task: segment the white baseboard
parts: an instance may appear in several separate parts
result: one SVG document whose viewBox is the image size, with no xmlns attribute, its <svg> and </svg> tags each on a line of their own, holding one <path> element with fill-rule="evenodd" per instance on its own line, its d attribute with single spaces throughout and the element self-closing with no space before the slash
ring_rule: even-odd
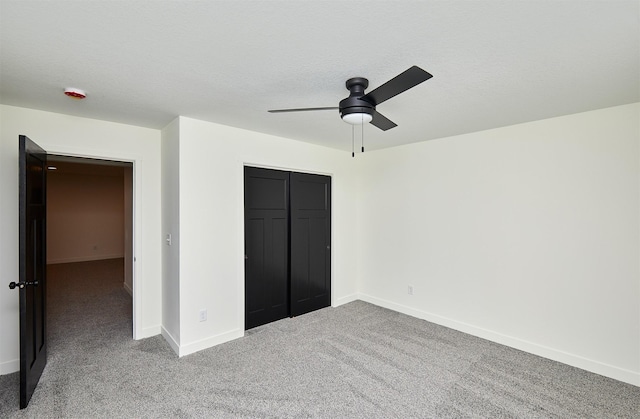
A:
<svg viewBox="0 0 640 419">
<path fill-rule="evenodd" d="M 489 330 L 434 314 L 361 293 L 358 295 L 360 300 L 418 318 L 459 331 L 533 354 L 569 365 L 621 381 L 640 387 L 640 373 L 635 372 L 559 350 Z"/>
<path fill-rule="evenodd" d="M 161 327 L 161 334 L 170 346 L 175 353 L 179 356 L 179 348 L 180 346 L 176 339 L 163 327 Z"/>
<path fill-rule="evenodd" d="M 136 340 L 138 340 L 155 336 L 161 334 L 161 327 L 160 325 L 156 325 L 154 326 L 153 326 L 142 328 L 140 336 L 136 336 Z"/>
<path fill-rule="evenodd" d="M 125 290 L 132 298 L 133 296 L 133 291 L 131 287 L 125 282 L 123 282 L 123 286 Z"/>
<path fill-rule="evenodd" d="M 177 352 L 180 357 L 184 356 L 233 340 L 244 336 L 244 330 L 237 329 L 204 339 L 187 344 L 179 346 L 179 350 Z"/>
<path fill-rule="evenodd" d="M 0 363 L 0 375 L 4 375 L 14 373 L 19 371 L 20 369 L 20 361 L 19 359 L 15 359 L 13 360 L 7 361 Z"/>
<path fill-rule="evenodd" d="M 354 293 L 343 297 L 337 298 L 332 305 L 332 307 L 336 307 L 355 301 L 359 299 L 359 295 L 356 293 Z"/>
<path fill-rule="evenodd" d="M 124 258 L 124 254 L 108 254 L 106 255 L 91 255 L 87 256 L 71 257 L 55 259 L 47 260 L 47 264 L 52 264 L 71 263 L 91 261 L 114 259 Z"/>
</svg>

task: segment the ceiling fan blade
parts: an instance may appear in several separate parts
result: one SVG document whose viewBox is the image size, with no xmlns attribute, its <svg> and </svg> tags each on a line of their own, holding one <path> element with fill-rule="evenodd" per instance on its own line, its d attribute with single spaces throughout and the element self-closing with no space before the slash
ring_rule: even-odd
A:
<svg viewBox="0 0 640 419">
<path fill-rule="evenodd" d="M 360 98 L 370 103 L 375 106 L 433 77 L 431 74 L 416 66 L 412 66 L 412 67 Z"/>
<path fill-rule="evenodd" d="M 273 113 L 294 112 L 305 111 L 309 111 L 330 110 L 337 110 L 340 108 L 336 107 L 317 107 L 313 108 L 304 108 L 288 109 L 284 109 L 268 110 L 268 112 Z"/>
<path fill-rule="evenodd" d="M 385 117 L 385 116 L 374 110 L 373 114 L 373 118 L 370 123 L 375 126 L 384 131 L 388 130 L 397 126 L 394 122 Z"/>
</svg>

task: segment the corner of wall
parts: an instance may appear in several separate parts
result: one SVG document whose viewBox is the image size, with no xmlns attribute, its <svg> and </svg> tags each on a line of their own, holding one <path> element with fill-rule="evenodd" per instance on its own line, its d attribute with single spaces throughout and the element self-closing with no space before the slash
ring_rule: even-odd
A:
<svg viewBox="0 0 640 419">
<path fill-rule="evenodd" d="M 240 338 L 244 336 L 244 330 L 231 330 L 231 331 L 213 336 L 203 339 L 179 346 L 178 346 L 177 350 L 174 348 L 179 357 L 185 356 L 202 350 Z"/>
<path fill-rule="evenodd" d="M 161 132 L 161 164 L 162 168 L 161 175 L 161 221 L 162 271 L 162 333 L 177 354 L 180 342 L 180 258 L 179 227 L 180 200 L 179 179 L 179 166 L 180 116 L 164 127 Z"/>
<path fill-rule="evenodd" d="M 179 356 L 180 350 L 180 346 L 177 340 L 172 336 L 170 332 L 166 330 L 164 326 L 161 326 L 161 334 L 165 340 L 169 345 L 174 352 Z"/>
</svg>

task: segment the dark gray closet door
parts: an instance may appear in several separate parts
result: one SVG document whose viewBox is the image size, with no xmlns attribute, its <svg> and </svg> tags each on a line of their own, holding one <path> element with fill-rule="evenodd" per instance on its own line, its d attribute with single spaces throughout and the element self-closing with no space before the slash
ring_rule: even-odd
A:
<svg viewBox="0 0 640 419">
<path fill-rule="evenodd" d="M 289 316 L 289 223 L 288 219 L 289 205 L 289 173 L 273 170 L 245 167 L 245 330 L 284 318 Z"/>
<path fill-rule="evenodd" d="M 291 212 L 290 216 L 291 224 L 291 316 L 296 316 L 325 307 L 329 306 L 331 301 L 331 260 L 330 253 L 331 235 L 331 178 L 327 176 L 296 173 L 291 173 L 291 189 L 290 196 Z"/>
</svg>

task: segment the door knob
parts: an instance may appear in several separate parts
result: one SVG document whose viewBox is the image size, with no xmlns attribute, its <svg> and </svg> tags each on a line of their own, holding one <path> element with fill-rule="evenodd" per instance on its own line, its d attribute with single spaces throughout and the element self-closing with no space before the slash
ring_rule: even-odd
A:
<svg viewBox="0 0 640 419">
<path fill-rule="evenodd" d="M 10 282 L 9 287 L 10 289 L 14 289 L 17 288 L 22 289 L 26 287 L 24 286 L 31 285 L 37 286 L 39 281 L 33 281 L 31 282 L 17 282 L 19 283 L 14 282 Z"/>
</svg>

